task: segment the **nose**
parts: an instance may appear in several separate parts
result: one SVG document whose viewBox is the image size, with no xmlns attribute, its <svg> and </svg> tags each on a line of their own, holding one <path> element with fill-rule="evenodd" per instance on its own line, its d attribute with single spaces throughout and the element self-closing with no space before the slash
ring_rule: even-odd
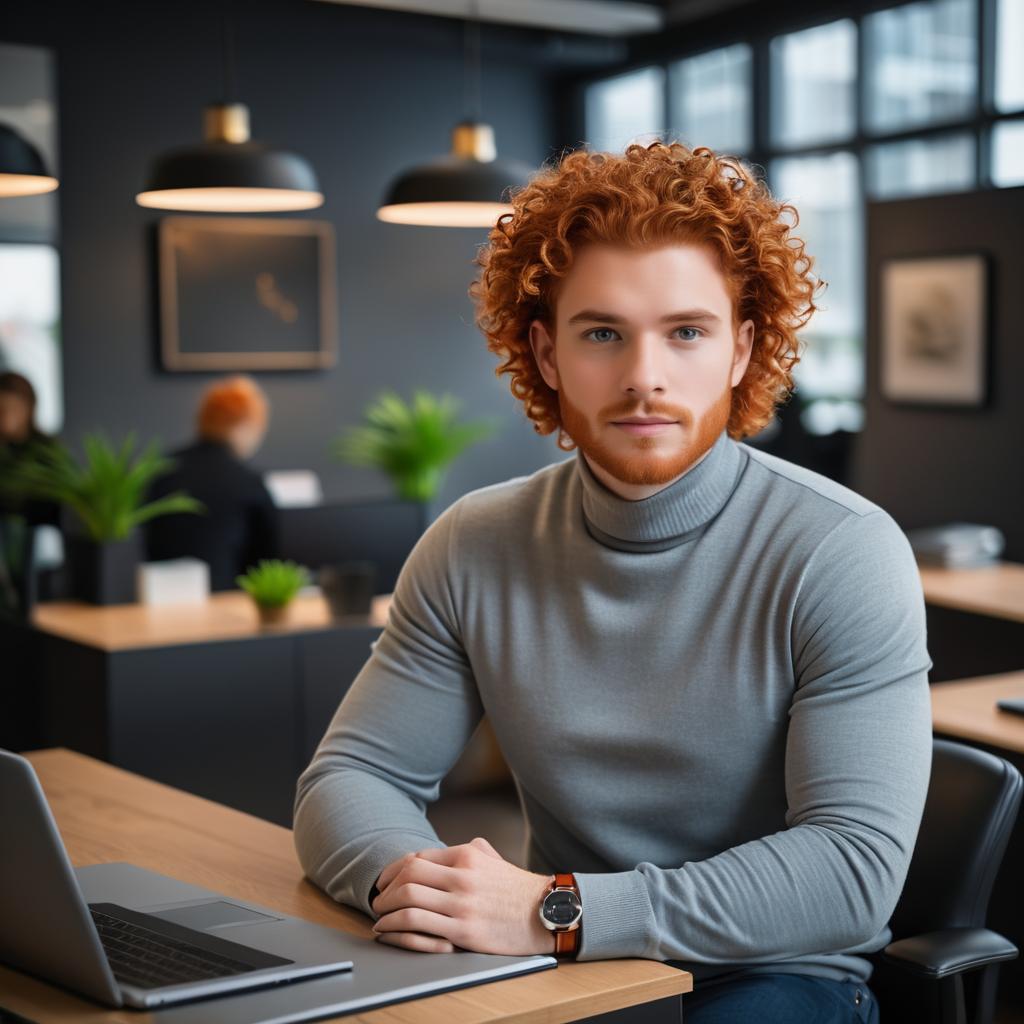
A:
<svg viewBox="0 0 1024 1024">
<path fill-rule="evenodd" d="M 667 355 L 662 337 L 655 335 L 648 336 L 642 333 L 635 336 L 629 344 L 623 348 L 621 375 L 621 384 L 623 392 L 639 400 L 643 400 L 651 396 L 664 394 L 666 387 L 666 368 L 664 364 Z"/>
</svg>

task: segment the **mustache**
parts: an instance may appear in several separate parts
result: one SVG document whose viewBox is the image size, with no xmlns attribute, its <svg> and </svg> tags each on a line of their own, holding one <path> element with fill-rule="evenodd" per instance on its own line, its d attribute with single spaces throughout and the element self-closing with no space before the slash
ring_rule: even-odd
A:
<svg viewBox="0 0 1024 1024">
<path fill-rule="evenodd" d="M 643 403 L 639 405 L 633 401 L 624 401 L 602 409 L 598 417 L 605 422 L 612 422 L 632 417 L 662 418 L 676 420 L 684 427 L 692 425 L 693 416 L 689 409 L 682 406 L 663 402 L 653 402 Z"/>
</svg>

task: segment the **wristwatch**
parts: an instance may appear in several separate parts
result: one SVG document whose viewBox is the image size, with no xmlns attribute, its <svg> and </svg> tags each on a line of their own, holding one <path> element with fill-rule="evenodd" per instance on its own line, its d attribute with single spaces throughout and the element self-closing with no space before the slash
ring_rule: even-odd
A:
<svg viewBox="0 0 1024 1024">
<path fill-rule="evenodd" d="M 555 875 L 551 888 L 544 898 L 539 909 L 539 916 L 544 927 L 555 933 L 555 956 L 575 955 L 578 948 L 583 909 L 578 887 L 572 874 L 564 873 Z"/>
</svg>

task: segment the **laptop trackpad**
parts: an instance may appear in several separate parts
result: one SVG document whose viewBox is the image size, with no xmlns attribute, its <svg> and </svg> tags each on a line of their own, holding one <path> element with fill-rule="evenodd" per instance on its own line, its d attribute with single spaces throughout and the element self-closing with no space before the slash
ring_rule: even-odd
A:
<svg viewBox="0 0 1024 1024">
<path fill-rule="evenodd" d="M 252 924 L 280 920 L 282 919 L 260 913 L 223 901 L 216 901 L 198 905 L 173 909 L 157 912 L 150 915 L 170 922 L 198 930 L 202 930 L 240 924 Z"/>
</svg>

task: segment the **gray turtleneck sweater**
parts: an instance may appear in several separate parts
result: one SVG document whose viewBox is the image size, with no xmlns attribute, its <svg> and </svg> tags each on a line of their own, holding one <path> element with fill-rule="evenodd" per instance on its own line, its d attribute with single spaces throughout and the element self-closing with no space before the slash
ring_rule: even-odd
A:
<svg viewBox="0 0 1024 1024">
<path fill-rule="evenodd" d="M 929 778 L 931 739 L 923 601 L 915 563 L 905 538 L 887 514 L 854 493 L 817 475 L 732 441 L 723 433 L 706 458 L 673 485 L 642 501 L 623 501 L 600 484 L 582 457 L 464 496 L 434 522 L 400 574 L 387 625 L 298 784 L 294 836 L 302 866 L 334 898 L 370 914 L 370 892 L 382 868 L 404 853 L 442 844 L 423 814 L 485 711 L 516 781 L 528 827 L 527 868 L 576 874 L 584 909 L 579 959 L 641 957 L 678 962 L 703 978 L 739 970 L 773 970 L 866 980 L 871 965 L 857 954 L 882 948 L 914 845 Z"/>
</svg>

